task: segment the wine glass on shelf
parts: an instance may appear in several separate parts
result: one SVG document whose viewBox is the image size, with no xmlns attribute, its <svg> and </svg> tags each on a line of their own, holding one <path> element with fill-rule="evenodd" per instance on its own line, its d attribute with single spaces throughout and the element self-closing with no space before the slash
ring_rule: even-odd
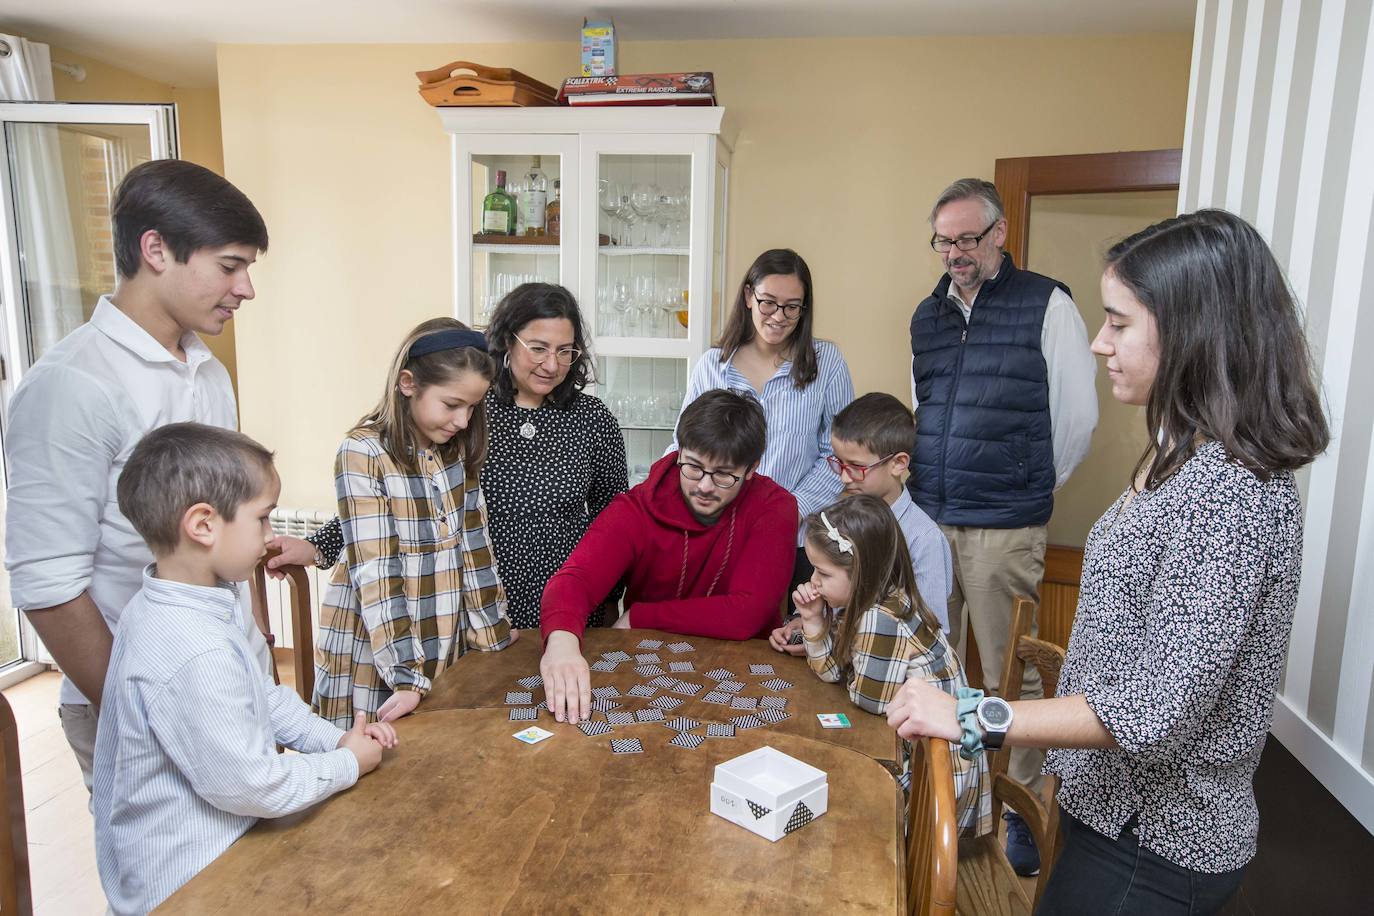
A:
<svg viewBox="0 0 1374 916">
<path fill-rule="evenodd" d="M 677 338 L 681 336 L 676 315 L 679 308 L 679 294 L 676 280 L 664 280 L 658 284 L 656 295 L 656 306 L 661 315 L 661 325 L 663 329 L 663 336 L 671 338 Z"/>
<path fill-rule="evenodd" d="M 654 318 L 656 314 L 655 285 L 652 277 L 638 276 L 634 279 L 635 297 L 635 318 L 636 336 L 650 337 L 657 336 Z"/>
<path fill-rule="evenodd" d="M 628 322 L 630 318 L 629 314 L 634 302 L 634 294 L 630 283 L 624 280 L 620 280 L 615 283 L 612 296 L 612 305 L 618 315 L 616 326 L 616 336 L 629 336 Z"/>
<path fill-rule="evenodd" d="M 608 220 L 608 233 L 611 245 L 619 245 L 624 243 L 623 232 L 617 232 L 615 224 L 621 216 L 620 188 L 608 179 L 600 179 L 598 183 L 598 206 L 602 213 L 606 215 Z"/>
<path fill-rule="evenodd" d="M 630 202 L 632 210 L 638 219 L 652 224 L 657 214 L 659 205 L 658 201 L 659 193 L 657 186 L 645 183 L 631 185 Z M 651 246 L 647 226 L 642 234 L 640 244 L 646 247 Z"/>
</svg>

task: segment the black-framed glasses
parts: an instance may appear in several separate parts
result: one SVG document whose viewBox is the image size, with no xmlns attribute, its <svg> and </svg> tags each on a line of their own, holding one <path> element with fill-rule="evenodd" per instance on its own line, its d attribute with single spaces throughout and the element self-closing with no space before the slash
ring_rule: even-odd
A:
<svg viewBox="0 0 1374 916">
<path fill-rule="evenodd" d="M 540 344 L 528 344 L 516 335 L 512 335 L 538 363 L 543 363 L 552 352 L 557 362 L 561 366 L 572 366 L 582 355 L 583 351 L 574 347 L 565 347 L 556 349 Z"/>
<path fill-rule="evenodd" d="M 678 465 L 682 476 L 693 481 L 700 481 L 709 473 L 713 483 L 717 488 L 728 490 L 736 486 L 743 478 L 742 476 L 719 470 L 710 471 L 698 464 L 679 458 Z"/>
<path fill-rule="evenodd" d="M 796 320 L 806 306 L 800 303 L 790 303 L 784 304 L 772 299 L 760 298 L 758 294 L 751 289 L 751 293 L 755 299 L 758 309 L 762 315 L 771 315 L 781 309 L 786 320 Z"/>
<path fill-rule="evenodd" d="M 940 253 L 946 253 L 953 247 L 963 251 L 970 251 L 976 248 L 1001 220 L 1001 216 L 992 222 L 983 232 L 975 236 L 963 236 L 953 239 L 942 238 L 937 234 L 933 234 L 930 241 L 932 249 Z"/>
<path fill-rule="evenodd" d="M 858 465 L 844 462 L 833 455 L 826 456 L 826 463 L 835 474 L 843 476 L 846 471 L 855 482 L 861 482 L 865 479 L 868 472 L 892 459 L 896 453 L 892 453 L 868 465 Z"/>
</svg>

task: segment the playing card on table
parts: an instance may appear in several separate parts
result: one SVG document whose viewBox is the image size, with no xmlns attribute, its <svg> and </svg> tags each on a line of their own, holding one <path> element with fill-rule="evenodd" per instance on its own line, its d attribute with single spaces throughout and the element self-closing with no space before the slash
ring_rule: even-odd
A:
<svg viewBox="0 0 1374 916">
<path fill-rule="evenodd" d="M 717 681 L 723 681 L 732 680 L 735 675 L 727 669 L 721 668 L 717 668 L 710 671 L 706 672 L 705 676 Z"/>
<path fill-rule="evenodd" d="M 661 648 L 663 644 L 661 640 L 645 639 L 638 644 L 638 648 L 655 650 Z"/>
<path fill-rule="evenodd" d="M 667 648 L 674 653 L 684 653 L 694 651 L 694 647 L 691 644 L 684 641 L 678 642 L 667 644 Z"/>
<path fill-rule="evenodd" d="M 642 677 L 651 677 L 655 675 L 663 675 L 665 670 L 655 664 L 645 664 L 636 668 L 636 672 Z"/>
<path fill-rule="evenodd" d="M 687 682 L 680 682 L 669 688 L 672 692 L 687 696 L 693 696 L 703 689 L 703 685 Z"/>
<path fill-rule="evenodd" d="M 687 731 L 701 724 L 697 721 L 687 717 L 677 717 L 664 723 L 667 727 L 677 731 Z"/>
<path fill-rule="evenodd" d="M 773 665 L 769 664 L 752 664 L 749 666 L 751 675 L 771 675 L 775 673 Z"/>
<path fill-rule="evenodd" d="M 684 701 L 675 697 L 661 696 L 650 701 L 648 706 L 665 711 L 671 711 L 683 705 Z"/>
<path fill-rule="evenodd" d="M 730 707 L 733 709 L 752 710 L 757 708 L 758 702 L 755 697 L 735 696 L 730 701 Z"/>
<path fill-rule="evenodd" d="M 788 640 L 788 645 L 800 645 L 803 643 L 804 639 L 802 630 L 799 627 Z"/>
<path fill-rule="evenodd" d="M 642 653 L 635 655 L 635 662 L 640 665 L 658 663 L 662 661 L 660 657 L 657 653 L 649 652 L 651 653 Z"/>
<path fill-rule="evenodd" d="M 533 703 L 532 693 L 528 692 L 507 692 L 505 695 L 505 704 L 510 705 L 519 706 L 529 705 Z"/>
<path fill-rule="evenodd" d="M 538 710 L 534 708 L 511 708 L 509 711 L 509 720 L 514 721 L 522 721 L 537 720 L 538 716 Z"/>
<path fill-rule="evenodd" d="M 711 691 L 700 698 L 704 702 L 720 705 L 729 705 L 731 699 L 731 695 L 717 691 Z"/>
<path fill-rule="evenodd" d="M 734 738 L 736 729 L 734 725 L 727 723 L 707 723 L 705 735 L 708 737 L 721 738 Z"/>
<path fill-rule="evenodd" d="M 665 718 L 664 712 L 656 708 L 647 708 L 639 710 L 635 713 L 635 720 L 640 723 L 649 722 L 662 722 Z"/>
<path fill-rule="evenodd" d="M 761 699 L 759 705 L 765 708 L 780 709 L 785 708 L 788 702 L 786 698 L 780 697 L 769 696 Z"/>
<path fill-rule="evenodd" d="M 781 678 L 775 678 L 762 682 L 761 686 L 770 691 L 777 692 L 792 688 L 793 684 Z"/>
<path fill-rule="evenodd" d="M 612 672 L 616 670 L 618 663 L 603 659 L 590 665 L 590 670 L 600 672 Z"/>
<path fill-rule="evenodd" d="M 646 684 L 640 684 L 632 687 L 627 691 L 627 695 L 643 698 L 652 698 L 659 691 L 656 687 Z"/>
<path fill-rule="evenodd" d="M 612 731 L 612 726 L 606 722 L 594 721 L 589 720 L 578 723 L 576 727 L 586 735 L 592 737 L 608 733 Z"/>
<path fill-rule="evenodd" d="M 757 716 L 751 714 L 737 717 L 731 720 L 737 729 L 744 730 L 765 726 L 765 722 Z"/>
<path fill-rule="evenodd" d="M 643 748 L 639 739 L 635 738 L 628 739 L 613 739 L 611 742 L 611 749 L 614 754 L 622 754 L 643 753 Z"/>
<path fill-rule="evenodd" d="M 616 687 L 608 685 L 591 689 L 591 694 L 598 699 L 607 698 L 613 698 L 621 695 Z"/>
<path fill-rule="evenodd" d="M 605 712 L 619 708 L 620 704 L 608 698 L 596 698 L 591 701 L 590 706 L 593 710 Z"/>
<path fill-rule="evenodd" d="M 511 736 L 527 744 L 535 744 L 541 741 L 554 736 L 553 732 L 541 728 L 537 726 L 531 726 Z"/>
<path fill-rule="evenodd" d="M 607 711 L 605 714 L 607 722 L 612 726 L 633 724 L 636 721 L 634 715 L 626 711 Z"/>
<path fill-rule="evenodd" d="M 716 685 L 715 689 L 720 692 L 729 693 L 735 693 L 741 690 L 745 687 L 744 683 L 736 681 L 723 681 Z"/>
<path fill-rule="evenodd" d="M 705 739 L 701 736 L 697 735 L 693 735 L 683 731 L 676 735 L 669 743 L 674 746 L 687 749 L 694 749 L 700 746 Z"/>
<path fill-rule="evenodd" d="M 677 661 L 669 663 L 669 671 L 676 673 L 685 673 L 694 671 L 694 666 L 692 662 L 688 661 Z"/>
<path fill-rule="evenodd" d="M 534 708 L 541 710 L 548 710 L 547 700 L 541 700 Z"/>
<path fill-rule="evenodd" d="M 534 675 L 517 680 L 517 683 L 528 690 L 542 686 L 543 680 L 540 675 Z"/>
<path fill-rule="evenodd" d="M 624 652 L 619 650 L 602 654 L 602 658 L 618 663 L 621 662 L 629 661 L 631 656 Z"/>
<path fill-rule="evenodd" d="M 666 689 L 678 683 L 678 680 L 660 672 L 659 676 L 648 682 L 652 686 Z"/>
<path fill-rule="evenodd" d="M 770 708 L 765 708 L 756 713 L 765 723 L 774 724 L 790 717 L 790 714 L 783 710 Z"/>
</svg>

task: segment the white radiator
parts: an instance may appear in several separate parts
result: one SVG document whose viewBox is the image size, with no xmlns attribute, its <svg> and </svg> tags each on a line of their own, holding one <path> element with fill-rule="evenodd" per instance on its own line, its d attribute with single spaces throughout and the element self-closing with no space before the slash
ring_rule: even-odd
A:
<svg viewBox="0 0 1374 916">
<path fill-rule="evenodd" d="M 287 580 L 277 580 L 269 577 L 266 581 L 266 592 L 268 617 L 278 648 L 290 648 L 294 646 L 293 631 L 290 610 L 290 586 Z M 270 522 L 275 534 L 302 538 L 313 533 L 333 518 L 335 514 L 302 509 L 278 508 L 271 513 Z M 314 628 L 318 630 L 321 602 L 333 571 L 318 569 L 310 565 L 306 570 L 310 583 L 310 603 Z"/>
</svg>

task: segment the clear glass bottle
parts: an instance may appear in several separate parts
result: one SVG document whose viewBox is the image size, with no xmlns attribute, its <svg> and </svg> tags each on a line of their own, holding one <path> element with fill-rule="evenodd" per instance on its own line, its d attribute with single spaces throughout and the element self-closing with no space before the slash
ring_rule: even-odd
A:
<svg viewBox="0 0 1374 916">
<path fill-rule="evenodd" d="M 546 232 L 549 236 L 556 237 L 560 236 L 561 226 L 561 181 L 556 179 L 554 183 L 553 199 L 547 204 L 545 224 Z"/>
<path fill-rule="evenodd" d="M 482 225 L 481 234 L 488 235 L 509 236 L 514 234 L 517 213 L 515 200 L 506 190 L 506 172 L 499 169 L 496 173 L 496 188 L 484 198 L 482 212 Z"/>
<path fill-rule="evenodd" d="M 523 178 L 524 189 L 520 202 L 525 236 L 540 236 L 545 234 L 547 198 L 547 179 L 541 168 L 541 157 L 533 156 L 530 170 Z"/>
</svg>

